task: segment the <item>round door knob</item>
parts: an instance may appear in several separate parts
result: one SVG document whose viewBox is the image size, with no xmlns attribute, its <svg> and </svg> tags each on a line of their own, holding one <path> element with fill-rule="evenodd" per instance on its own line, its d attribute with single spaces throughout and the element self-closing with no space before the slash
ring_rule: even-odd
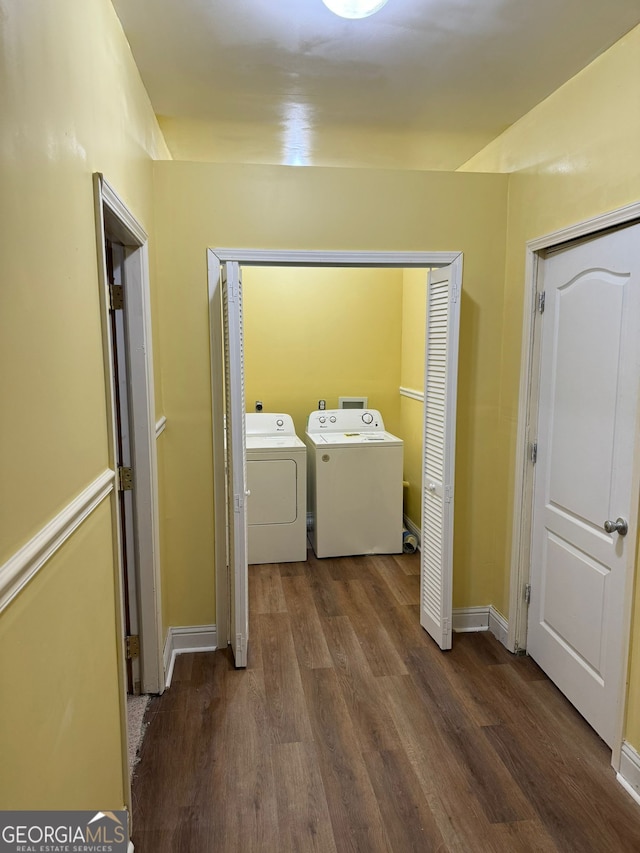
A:
<svg viewBox="0 0 640 853">
<path fill-rule="evenodd" d="M 608 520 L 604 521 L 604 529 L 608 534 L 617 533 L 621 536 L 625 536 L 628 531 L 628 522 L 619 516 L 616 521 Z"/>
<path fill-rule="evenodd" d="M 436 487 L 435 483 L 430 482 L 427 487 L 427 490 L 432 493 L 436 491 Z"/>
</svg>

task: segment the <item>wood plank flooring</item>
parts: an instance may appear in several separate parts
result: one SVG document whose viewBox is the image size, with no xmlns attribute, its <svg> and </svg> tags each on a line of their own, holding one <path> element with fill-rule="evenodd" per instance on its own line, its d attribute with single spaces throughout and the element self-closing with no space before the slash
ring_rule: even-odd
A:
<svg viewBox="0 0 640 853">
<path fill-rule="evenodd" d="M 512 656 L 488 633 L 454 635 L 454 650 L 442 654 L 418 624 L 419 564 L 417 555 L 316 560 L 310 551 L 307 563 L 250 567 L 250 633 L 248 669 L 236 671 L 229 651 L 178 656 L 170 690 L 151 701 L 147 711 L 148 726 L 133 786 L 133 837 L 136 853 L 315 853 L 441 851 L 456 853 L 549 853 L 615 853 L 640 851 L 640 809 L 615 781 L 608 749 L 531 660 Z"/>
</svg>

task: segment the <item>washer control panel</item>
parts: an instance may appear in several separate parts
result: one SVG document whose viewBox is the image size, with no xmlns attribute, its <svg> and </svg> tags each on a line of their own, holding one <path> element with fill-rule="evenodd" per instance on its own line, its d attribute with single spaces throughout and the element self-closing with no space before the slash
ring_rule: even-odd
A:
<svg viewBox="0 0 640 853">
<path fill-rule="evenodd" d="M 307 424 L 307 433 L 327 431 L 338 432 L 358 432 L 385 431 L 383 420 L 378 410 L 337 409 L 335 410 L 317 410 L 309 414 Z"/>
</svg>

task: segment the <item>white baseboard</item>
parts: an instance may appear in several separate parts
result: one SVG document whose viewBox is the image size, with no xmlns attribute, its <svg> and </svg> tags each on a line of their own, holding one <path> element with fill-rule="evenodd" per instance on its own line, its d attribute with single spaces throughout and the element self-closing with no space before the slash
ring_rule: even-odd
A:
<svg viewBox="0 0 640 853">
<path fill-rule="evenodd" d="M 164 655 L 165 687 L 170 688 L 176 655 L 193 652 L 215 651 L 217 647 L 217 629 L 215 625 L 192 626 L 169 627 L 164 647 Z"/>
<path fill-rule="evenodd" d="M 497 609 L 490 605 L 489 612 L 489 630 L 499 641 L 502 645 L 508 648 L 508 621 Z"/>
<path fill-rule="evenodd" d="M 489 631 L 489 606 L 475 607 L 457 608 L 453 610 L 453 618 L 452 623 L 454 632 L 458 633 L 482 631 Z"/>
<path fill-rule="evenodd" d="M 617 780 L 640 806 L 640 755 L 629 743 L 625 741 L 622 746 L 619 772 L 617 774 Z"/>
<path fill-rule="evenodd" d="M 475 607 L 459 608 L 453 609 L 453 630 L 458 633 L 484 631 L 489 631 L 506 647 L 507 643 L 508 623 L 504 616 L 491 605 Z"/>
<path fill-rule="evenodd" d="M 128 849 L 128 853 L 134 853 L 134 846 L 132 841 L 129 841 Z"/>
</svg>

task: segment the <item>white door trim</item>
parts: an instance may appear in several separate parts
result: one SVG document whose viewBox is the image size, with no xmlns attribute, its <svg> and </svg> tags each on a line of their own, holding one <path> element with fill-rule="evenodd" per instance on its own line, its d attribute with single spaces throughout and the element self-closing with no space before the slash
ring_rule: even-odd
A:
<svg viewBox="0 0 640 853">
<path fill-rule="evenodd" d="M 135 495 L 134 508 L 137 538 L 136 564 L 138 589 L 141 656 L 141 690 L 146 693 L 161 693 L 164 689 L 161 601 L 157 456 L 148 254 L 148 238 L 144 230 L 101 174 L 95 173 L 94 178 L 100 287 L 105 375 L 107 392 L 107 418 L 109 437 L 110 466 L 114 468 L 116 456 L 116 431 L 108 293 L 104 247 L 105 235 L 117 240 L 127 247 L 124 265 L 127 284 L 124 289 L 127 327 L 129 378 L 131 386 L 132 454 L 135 477 Z M 116 553 L 121 576 L 117 494 L 114 489 L 112 500 Z"/>
<path fill-rule="evenodd" d="M 541 255 L 545 250 L 616 227 L 640 221 L 640 203 L 636 203 L 603 214 L 527 242 L 526 248 L 523 325 L 517 435 L 511 558 L 509 615 L 507 646 L 512 652 L 526 649 L 527 622 L 527 607 L 523 590 L 529 579 L 533 501 L 534 469 L 530 459 L 531 425 L 537 422 L 539 357 L 539 343 L 533 331 L 537 308 L 537 288 Z M 626 700 L 626 682 L 623 678 L 620 711 L 612 753 L 612 765 L 619 768 Z M 626 609 L 623 618 L 623 627 L 625 638 L 625 653 L 628 658 L 632 611 L 632 576 L 627 581 Z"/>
<path fill-rule="evenodd" d="M 223 314 L 221 280 L 221 262 L 213 251 L 207 250 L 208 270 L 208 290 L 211 382 L 212 388 L 212 415 L 214 518 L 214 544 L 217 642 L 219 647 L 226 648 L 230 641 L 230 589 L 229 568 L 227 559 L 228 549 L 227 503 L 226 490 L 226 456 L 224 439 L 225 402 L 223 327 Z"/>
<path fill-rule="evenodd" d="M 452 265 L 452 282 L 461 293 L 463 253 L 459 252 L 400 252 L 272 250 L 239 248 L 216 248 L 207 250 L 209 293 L 210 353 L 211 364 L 213 447 L 214 470 L 225 471 L 224 426 L 224 401 L 223 360 L 220 336 L 222 325 L 221 299 L 219 289 L 220 265 L 226 261 L 248 266 L 308 266 L 426 268 L 435 268 Z M 218 647 L 225 647 L 229 642 L 229 580 L 227 570 L 227 538 L 225 479 L 214 476 L 215 522 L 215 562 L 216 614 Z"/>
</svg>

